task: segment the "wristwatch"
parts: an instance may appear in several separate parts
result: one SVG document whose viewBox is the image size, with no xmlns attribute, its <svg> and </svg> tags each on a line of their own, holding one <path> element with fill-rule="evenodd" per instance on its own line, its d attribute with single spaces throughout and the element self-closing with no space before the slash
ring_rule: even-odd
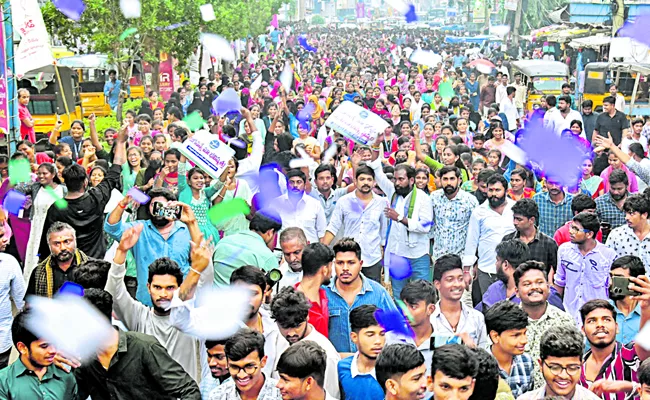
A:
<svg viewBox="0 0 650 400">
<path fill-rule="evenodd" d="M 404 217 L 402 214 L 398 214 L 397 218 L 397 222 L 401 222 Z"/>
</svg>

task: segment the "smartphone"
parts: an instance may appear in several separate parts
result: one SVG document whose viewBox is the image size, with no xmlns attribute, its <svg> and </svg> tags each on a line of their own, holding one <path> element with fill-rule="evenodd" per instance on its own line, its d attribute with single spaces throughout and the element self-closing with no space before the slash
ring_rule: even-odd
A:
<svg viewBox="0 0 650 400">
<path fill-rule="evenodd" d="M 629 289 L 630 280 L 628 277 L 614 276 L 613 275 L 612 280 L 611 292 L 618 295 L 631 296 L 638 296 L 642 294 L 640 293 Z"/>
<path fill-rule="evenodd" d="M 166 206 L 161 202 L 154 202 L 153 207 L 153 216 L 163 217 L 172 220 L 179 220 L 181 216 L 182 208 L 179 206 Z"/>
<path fill-rule="evenodd" d="M 455 335 L 451 335 L 433 334 L 430 340 L 430 350 L 434 350 L 442 346 L 449 344 L 462 344 L 462 339 Z"/>
</svg>

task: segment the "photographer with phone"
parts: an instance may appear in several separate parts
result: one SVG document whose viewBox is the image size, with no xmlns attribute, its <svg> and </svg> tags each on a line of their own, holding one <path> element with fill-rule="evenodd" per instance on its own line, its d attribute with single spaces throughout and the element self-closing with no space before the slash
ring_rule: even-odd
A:
<svg viewBox="0 0 650 400">
<path fill-rule="evenodd" d="M 643 263 L 639 257 L 631 255 L 627 255 L 616 259 L 612 264 L 610 272 L 611 279 L 610 283 L 609 292 L 610 303 L 615 307 L 616 317 L 616 321 L 618 325 L 618 332 L 616 336 L 616 340 L 623 343 L 627 343 L 633 340 L 639 330 L 641 315 L 641 308 L 634 296 L 635 294 L 628 289 L 630 282 L 630 277 L 639 277 L 645 275 L 646 272 Z"/>
</svg>

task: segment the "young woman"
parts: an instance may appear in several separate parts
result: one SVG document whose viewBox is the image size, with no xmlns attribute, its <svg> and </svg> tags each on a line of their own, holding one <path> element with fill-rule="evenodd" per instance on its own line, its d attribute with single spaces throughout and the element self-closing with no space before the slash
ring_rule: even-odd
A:
<svg viewBox="0 0 650 400">
<path fill-rule="evenodd" d="M 516 168 L 511 174 L 510 183 L 510 187 L 507 191 L 507 196 L 511 198 L 512 200 L 517 201 L 524 198 L 531 198 L 535 195 L 535 191 L 533 189 L 526 187 L 526 183 L 528 179 L 528 173 L 525 169 L 521 168 Z"/>
<path fill-rule="evenodd" d="M 582 177 L 580 183 L 580 189 L 587 192 L 595 199 L 605 193 L 605 188 L 603 179 L 599 176 L 593 174 L 593 162 L 589 157 L 583 161 L 582 166 Z"/>
<path fill-rule="evenodd" d="M 442 162 L 442 153 L 445 147 L 449 146 L 449 141 L 448 137 L 444 136 L 438 136 L 435 141 L 435 151 L 432 158 L 438 162 Z"/>
<path fill-rule="evenodd" d="M 44 163 L 39 166 L 37 171 L 38 181 L 33 183 L 22 183 L 17 185 L 14 189 L 24 194 L 31 197 L 31 206 L 28 210 L 31 223 L 25 258 L 24 276 L 28 280 L 39 259 L 39 248 L 43 232 L 42 232 L 49 207 L 53 205 L 56 200 L 61 199 L 66 195 L 67 191 L 64 185 L 61 185 L 57 175 L 57 169 L 52 163 Z"/>
<path fill-rule="evenodd" d="M 496 171 L 500 174 L 503 175 L 505 171 L 504 169 L 500 167 L 501 157 L 502 159 L 502 154 L 500 150 L 496 149 L 493 149 L 488 152 L 488 167 Z"/>
<path fill-rule="evenodd" d="M 63 183 L 62 173 L 64 169 L 68 166 L 72 165 L 73 162 L 71 158 L 66 156 L 60 156 L 62 157 L 57 157 L 55 164 L 55 165 L 57 172 L 57 176 L 60 182 Z"/>
<path fill-rule="evenodd" d="M 217 189 L 213 186 L 206 186 L 205 181 L 205 173 L 198 167 L 191 168 L 186 174 L 187 162 L 181 162 L 178 167 L 178 197 L 179 201 L 190 206 L 196 217 L 200 229 L 206 241 L 211 239 L 213 244 L 216 244 L 220 239 L 218 230 L 210 221 L 208 217 L 208 211 L 212 205 L 211 198 L 217 193 Z"/>
<path fill-rule="evenodd" d="M 58 123 L 53 130 L 49 138 L 49 143 L 53 145 L 62 144 L 64 143 L 69 145 L 72 152 L 72 159 L 76 160 L 82 157 L 82 147 L 83 137 L 85 133 L 85 125 L 83 121 L 79 120 L 74 120 L 72 123 L 69 131 L 70 135 L 62 138 L 58 140 L 60 133 Z"/>
<path fill-rule="evenodd" d="M 424 168 L 420 168 L 416 170 L 415 183 L 416 187 L 421 190 L 422 190 L 426 193 L 429 194 L 429 170 Z"/>
<path fill-rule="evenodd" d="M 612 171 L 617 169 L 621 169 L 627 174 L 629 183 L 629 192 L 634 193 L 638 192 L 638 184 L 637 179 L 635 174 L 627 168 L 613 152 L 609 152 L 608 158 L 609 166 L 599 175 L 603 180 L 605 193 L 609 192 L 610 189 L 609 184 L 609 177 Z"/>
<path fill-rule="evenodd" d="M 154 150 L 163 153 L 167 150 L 168 147 L 167 140 L 163 134 L 159 134 L 153 137 L 153 144 Z"/>
<path fill-rule="evenodd" d="M 444 166 L 454 166 L 460 169 L 463 183 L 464 182 L 469 180 L 469 173 L 460 158 L 460 152 L 457 146 L 452 145 L 444 147 L 442 154 L 442 162 L 439 162 L 428 156 L 423 152 L 420 146 L 415 146 L 416 154 L 417 159 L 421 161 L 430 168 L 433 173 Z"/>
<path fill-rule="evenodd" d="M 477 184 L 476 179 L 480 171 L 487 168 L 487 162 L 482 158 L 477 158 L 472 161 L 471 168 L 471 172 L 472 176 L 471 180 L 465 182 L 461 185 L 461 189 L 470 192 L 474 192 L 479 189 Z"/>
<path fill-rule="evenodd" d="M 149 160 L 151 154 L 153 150 L 154 146 L 152 137 L 148 135 L 142 137 L 140 141 L 139 146 L 142 150 L 143 155 L 146 160 Z"/>
<path fill-rule="evenodd" d="M 151 110 L 161 109 L 161 112 L 164 107 L 163 103 L 159 101 L 159 97 L 157 92 L 153 91 L 148 91 L 149 106 Z"/>
<path fill-rule="evenodd" d="M 143 151 L 140 147 L 132 146 L 127 149 L 127 163 L 122 165 L 122 194 L 126 195 L 129 190 L 135 185 L 136 177 L 141 169 L 146 168 L 147 164 Z"/>
<path fill-rule="evenodd" d="M 178 193 L 178 167 L 181 157 L 181 153 L 176 149 L 169 149 L 164 155 L 164 166 L 159 173 L 155 181 L 155 187 L 165 187 L 169 189 L 174 193 Z"/>
<path fill-rule="evenodd" d="M 464 118 L 458 118 L 456 121 L 456 126 L 457 130 L 456 135 L 460 137 L 467 146 L 472 147 L 472 134 L 469 130 L 469 125 L 468 121 Z"/>
<path fill-rule="evenodd" d="M 97 186 L 105 179 L 106 175 L 106 170 L 104 167 L 100 166 L 95 166 L 90 169 L 88 176 L 89 174 L 89 182 L 90 186 L 94 188 L 95 187 Z"/>
<path fill-rule="evenodd" d="M 420 144 L 426 144 L 432 149 L 432 151 L 435 146 L 434 139 L 435 129 L 433 124 L 431 123 L 426 123 L 424 126 L 421 137 L 420 141 Z"/>
<path fill-rule="evenodd" d="M 213 203 L 218 204 L 225 201 L 230 201 L 236 198 L 244 200 L 250 206 L 252 201 L 253 195 L 246 181 L 235 177 L 239 164 L 238 160 L 233 157 L 228 163 L 225 175 L 223 176 L 224 186 L 220 189 Z M 221 237 L 225 237 L 243 231 L 248 230 L 249 226 L 249 220 L 242 214 L 219 223 L 217 228 Z"/>
</svg>

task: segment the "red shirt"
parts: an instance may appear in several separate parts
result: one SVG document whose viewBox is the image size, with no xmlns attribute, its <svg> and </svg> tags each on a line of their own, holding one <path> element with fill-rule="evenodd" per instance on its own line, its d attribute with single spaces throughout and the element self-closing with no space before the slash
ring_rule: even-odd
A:
<svg viewBox="0 0 650 400">
<path fill-rule="evenodd" d="M 22 121 L 26 119 L 31 119 L 32 117 L 27 107 L 23 104 L 19 104 L 19 118 L 21 122 L 20 131 L 20 135 L 21 139 L 27 139 L 34 144 L 35 140 L 35 132 L 34 127 L 29 127 L 25 125 Z"/>
<path fill-rule="evenodd" d="M 312 305 L 309 311 L 308 315 L 309 319 L 309 323 L 320 333 L 326 337 L 328 337 L 328 323 L 329 317 L 328 302 L 326 293 L 324 289 L 320 288 L 319 291 L 319 298 L 320 304 L 315 302 L 310 301 Z M 299 283 L 295 283 L 294 288 L 297 290 Z"/>
<path fill-rule="evenodd" d="M 570 225 L 572 221 L 568 221 L 568 222 L 557 230 L 554 235 L 553 238 L 559 247 L 562 243 L 570 242 L 570 236 L 569 231 Z M 596 236 L 597 241 L 602 243 L 602 232 L 603 231 L 599 230 Z"/>
</svg>

